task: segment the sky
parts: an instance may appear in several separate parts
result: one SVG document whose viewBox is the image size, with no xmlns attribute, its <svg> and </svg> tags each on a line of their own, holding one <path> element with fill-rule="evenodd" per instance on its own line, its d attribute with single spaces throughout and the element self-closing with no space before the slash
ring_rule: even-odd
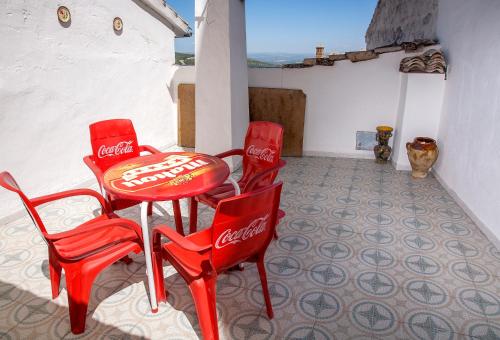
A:
<svg viewBox="0 0 500 340">
<path fill-rule="evenodd" d="M 324 45 L 326 53 L 360 50 L 365 48 L 364 36 L 376 6 L 377 0 L 246 0 L 247 50 L 249 54 L 256 53 L 295 53 L 302 54 L 309 53 L 313 54 L 315 46 L 319 44 Z M 194 32 L 194 0 L 167 0 L 168 4 L 180 14 L 190 25 Z M 176 39 L 176 52 L 194 52 L 194 37 L 188 38 Z"/>
</svg>

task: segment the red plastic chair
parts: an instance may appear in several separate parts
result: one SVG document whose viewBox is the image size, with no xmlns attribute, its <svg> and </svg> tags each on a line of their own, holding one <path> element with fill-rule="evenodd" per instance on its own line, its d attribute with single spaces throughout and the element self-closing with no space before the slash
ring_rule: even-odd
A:
<svg viewBox="0 0 500 340">
<path fill-rule="evenodd" d="M 101 271 L 116 261 L 122 260 L 128 264 L 132 260 L 127 255 L 132 252 L 139 253 L 143 250 L 143 246 L 141 229 L 135 222 L 125 219 L 118 218 L 113 214 L 104 198 L 98 193 L 89 189 L 79 189 L 66 191 L 36 198 L 30 199 L 23 193 L 14 179 L 8 172 L 0 172 L 0 185 L 9 190 L 19 195 L 31 218 L 47 243 L 51 284 L 52 288 L 52 297 L 56 298 L 59 294 L 61 272 L 64 268 L 68 295 L 71 330 L 75 335 L 84 332 L 88 303 L 93 281 Z M 35 208 L 45 203 L 68 197 L 86 195 L 96 198 L 102 206 L 103 214 L 71 230 L 59 233 L 49 234 Z"/>
<path fill-rule="evenodd" d="M 244 149 L 235 149 L 216 155 L 217 157 L 222 158 L 233 156 L 243 156 L 243 172 L 242 176 L 238 181 L 241 193 L 246 193 L 271 184 L 273 183 L 280 169 L 286 165 L 286 162 L 280 158 L 282 149 L 283 133 L 283 127 L 276 123 L 261 121 L 253 121 L 249 125 L 245 139 Z M 209 192 L 195 197 L 191 199 L 190 214 L 190 233 L 196 232 L 197 214 L 197 201 L 216 209 L 218 203 L 223 199 L 231 197 L 235 195 L 233 184 L 226 183 L 221 186 Z M 278 217 L 282 217 L 286 214 L 281 210 Z"/>
<path fill-rule="evenodd" d="M 104 172 L 110 167 L 122 161 L 139 156 L 141 152 L 148 152 L 152 154 L 160 153 L 160 151 L 150 146 L 146 145 L 139 146 L 136 134 L 131 120 L 127 119 L 113 119 L 101 121 L 94 123 L 89 126 L 93 154 L 84 157 L 84 162 L 93 172 L 97 180 L 102 192 L 102 182 Z M 109 194 L 106 194 L 108 201 L 111 205 L 113 211 L 127 208 L 142 203 L 137 201 L 120 199 L 116 198 Z M 148 206 L 148 215 L 152 215 L 152 202 Z"/>
<path fill-rule="evenodd" d="M 153 229 L 153 246 L 154 250 L 153 263 L 156 291 L 158 302 L 165 302 L 167 295 L 164 285 L 162 259 L 169 260 L 187 283 L 193 297 L 203 337 L 207 339 L 218 339 L 218 332 L 216 308 L 216 283 L 217 275 L 244 262 L 253 262 L 257 264 L 269 318 L 273 318 L 273 312 L 267 282 L 264 261 L 265 252 L 273 236 L 276 223 L 282 185 L 282 182 L 251 192 L 223 200 L 218 204 L 211 228 L 183 237 L 167 226 L 158 226 Z M 161 236 L 165 236 L 172 242 L 161 244 Z"/>
</svg>

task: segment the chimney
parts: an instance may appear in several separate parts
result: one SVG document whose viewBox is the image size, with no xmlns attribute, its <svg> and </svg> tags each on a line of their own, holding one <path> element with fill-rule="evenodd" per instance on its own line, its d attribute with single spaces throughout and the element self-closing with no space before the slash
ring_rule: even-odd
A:
<svg viewBox="0 0 500 340">
<path fill-rule="evenodd" d="M 322 45 L 318 45 L 316 48 L 316 58 L 324 58 L 324 46 Z"/>
</svg>

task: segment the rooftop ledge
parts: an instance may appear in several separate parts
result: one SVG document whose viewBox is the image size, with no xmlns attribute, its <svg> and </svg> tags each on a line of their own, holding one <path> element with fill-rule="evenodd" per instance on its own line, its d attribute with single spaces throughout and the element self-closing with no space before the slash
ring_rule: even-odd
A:
<svg viewBox="0 0 500 340">
<path fill-rule="evenodd" d="M 187 22 L 178 15 L 178 13 L 166 4 L 164 5 L 163 0 L 132 0 L 137 4 L 149 13 L 168 27 L 174 32 L 176 38 L 189 37 L 192 35 L 192 31 Z"/>
</svg>

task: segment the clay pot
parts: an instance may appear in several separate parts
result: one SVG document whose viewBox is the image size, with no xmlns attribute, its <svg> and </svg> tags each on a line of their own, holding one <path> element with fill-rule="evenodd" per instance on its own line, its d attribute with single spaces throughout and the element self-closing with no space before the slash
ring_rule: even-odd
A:
<svg viewBox="0 0 500 340">
<path fill-rule="evenodd" d="M 435 140 L 431 138 L 423 137 L 416 137 L 412 143 L 408 142 L 406 145 L 408 157 L 412 168 L 412 176 L 415 178 L 424 178 L 427 176 L 429 169 L 433 166 L 436 161 L 438 157 L 439 151 Z"/>
</svg>

